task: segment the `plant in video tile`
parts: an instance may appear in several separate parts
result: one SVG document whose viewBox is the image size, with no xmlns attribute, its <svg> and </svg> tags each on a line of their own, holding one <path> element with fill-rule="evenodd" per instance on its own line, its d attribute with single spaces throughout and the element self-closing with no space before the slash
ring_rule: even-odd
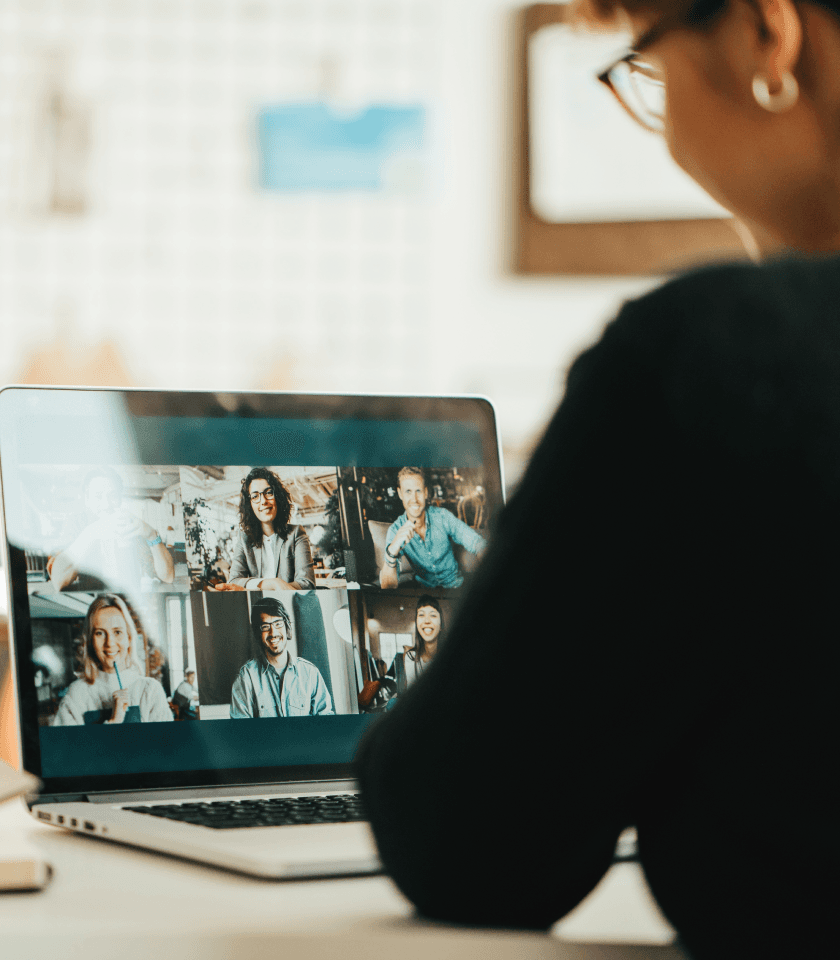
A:
<svg viewBox="0 0 840 960">
<path fill-rule="evenodd" d="M 209 519 L 209 511 L 204 501 L 199 497 L 183 503 L 183 511 L 185 527 L 185 538 L 187 546 L 193 557 L 200 558 L 202 571 L 199 579 L 207 583 L 212 583 L 215 575 L 214 566 L 217 558 L 215 547 L 211 553 L 210 545 L 216 543 L 216 533 Z"/>
<path fill-rule="evenodd" d="M 341 535 L 340 511 L 338 493 L 336 489 L 330 496 L 325 505 L 324 512 L 327 520 L 324 526 L 324 532 L 318 543 L 319 550 L 324 558 L 325 565 L 329 568 L 334 569 L 344 566 L 344 553 Z"/>
</svg>

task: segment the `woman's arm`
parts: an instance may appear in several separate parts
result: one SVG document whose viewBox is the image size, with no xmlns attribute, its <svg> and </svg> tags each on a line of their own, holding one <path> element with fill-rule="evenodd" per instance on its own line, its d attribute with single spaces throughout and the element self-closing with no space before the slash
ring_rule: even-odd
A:
<svg viewBox="0 0 840 960">
<path fill-rule="evenodd" d="M 245 588 L 247 581 L 257 575 L 256 569 L 252 569 L 252 565 L 249 561 L 249 557 L 245 547 L 244 538 L 244 534 L 240 533 L 236 539 L 233 558 L 231 564 L 228 576 L 228 584 Z"/>
<path fill-rule="evenodd" d="M 293 551 L 294 561 L 292 582 L 290 586 L 295 589 L 305 590 L 314 589 L 315 585 L 314 568 L 310 541 L 305 531 L 300 527 L 294 532 Z"/>
<path fill-rule="evenodd" d="M 674 658 L 674 642 L 686 608 L 700 614 L 702 607 L 686 602 L 684 577 L 690 581 L 706 554 L 693 555 L 692 535 L 675 521 L 674 506 L 687 503 L 695 510 L 700 493 L 675 448 L 656 368 L 643 361 L 644 343 L 619 326 L 573 367 L 564 399 L 512 500 L 503 512 L 480 567 L 437 656 L 386 717 L 370 728 L 359 750 L 357 774 L 385 868 L 422 913 L 443 921 L 545 929 L 580 901 L 608 869 L 619 832 L 635 822 L 635 796 L 645 780 L 677 742 L 713 677 L 703 649 L 685 643 L 678 652 L 692 651 L 696 660 Z M 511 815 L 482 798 L 490 770 L 518 778 L 518 792 L 534 782 L 537 793 L 523 815 Z M 673 670 L 668 686 L 659 684 L 662 657 Z M 539 586 L 519 574 L 538 565 Z M 408 826 L 399 810 L 423 810 Z M 690 587 L 703 593 L 703 582 L 695 580 Z M 674 557 L 691 558 L 681 567 Z"/>
</svg>

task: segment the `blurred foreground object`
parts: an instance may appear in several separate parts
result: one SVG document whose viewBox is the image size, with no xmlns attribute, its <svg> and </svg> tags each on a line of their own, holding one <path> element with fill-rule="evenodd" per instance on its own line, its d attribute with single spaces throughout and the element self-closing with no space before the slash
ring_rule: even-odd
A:
<svg viewBox="0 0 840 960">
<path fill-rule="evenodd" d="M 16 734 L 17 727 L 14 715 L 11 676 L 11 666 L 8 654 L 8 625 L 5 617 L 0 617 L 0 764 L 6 764 L 16 767 L 18 757 Z M 5 784 L 5 780 L 0 780 L 0 800 L 7 796 L 14 796 L 17 791 L 12 791 L 5 795 L 3 788 Z"/>
<path fill-rule="evenodd" d="M 37 890 L 43 888 L 48 882 L 52 873 L 51 868 L 36 849 L 18 830 L 0 824 L 0 892 L 8 891 Z M 21 794 L 36 791 L 39 785 L 38 779 L 28 774 L 18 772 L 0 760 L 0 802 Z M 2 729 L 5 730 L 6 717 L 4 712 Z"/>
<path fill-rule="evenodd" d="M 39 784 L 38 779 L 29 774 L 18 771 L 4 762 L 0 760 L 0 802 L 28 792 L 33 792 L 37 790 Z"/>
</svg>

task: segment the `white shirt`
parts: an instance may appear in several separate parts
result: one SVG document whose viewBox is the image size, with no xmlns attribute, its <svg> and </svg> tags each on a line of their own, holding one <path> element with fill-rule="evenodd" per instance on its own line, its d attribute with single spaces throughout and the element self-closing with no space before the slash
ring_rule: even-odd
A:
<svg viewBox="0 0 840 960">
<path fill-rule="evenodd" d="M 262 565 L 264 577 L 274 577 L 276 570 L 276 560 L 274 552 L 274 548 L 277 538 L 277 533 L 271 535 L 263 538 L 263 561 Z"/>
<path fill-rule="evenodd" d="M 113 695 L 120 687 L 115 673 L 99 671 L 96 679 L 92 684 L 83 679 L 78 679 L 71 683 L 51 725 L 84 725 L 84 714 L 90 711 L 113 710 Z M 136 669 L 129 668 L 120 672 L 123 686 L 129 693 L 129 706 L 140 706 L 141 722 L 172 721 L 173 717 L 162 685 L 153 678 L 141 676 Z"/>
<path fill-rule="evenodd" d="M 245 589 L 258 589 L 263 579 L 273 578 L 276 575 L 277 563 L 274 552 L 274 548 L 279 534 L 275 533 L 270 536 L 263 536 L 261 564 L 262 576 L 251 578 L 246 581 Z"/>
</svg>

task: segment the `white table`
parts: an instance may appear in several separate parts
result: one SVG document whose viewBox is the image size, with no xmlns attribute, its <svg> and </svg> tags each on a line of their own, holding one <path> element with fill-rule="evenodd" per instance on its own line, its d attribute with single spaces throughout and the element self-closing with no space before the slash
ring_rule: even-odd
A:
<svg viewBox="0 0 840 960">
<path fill-rule="evenodd" d="M 636 863 L 616 864 L 586 901 L 553 929 L 551 936 L 494 931 L 465 930 L 413 920 L 411 907 L 386 877 L 298 882 L 266 882 L 77 835 L 34 822 L 18 800 L 0 805 L 0 846 L 6 836 L 24 837 L 54 865 L 55 875 L 45 892 L 0 894 L 0 954 L 9 960 L 147 960 L 281 960 L 412 960 L 423 957 L 462 960 L 521 958 L 531 960 L 678 960 L 680 953 L 669 945 L 674 933 L 657 911 Z M 568 941 L 602 941 L 587 945 Z"/>
</svg>

